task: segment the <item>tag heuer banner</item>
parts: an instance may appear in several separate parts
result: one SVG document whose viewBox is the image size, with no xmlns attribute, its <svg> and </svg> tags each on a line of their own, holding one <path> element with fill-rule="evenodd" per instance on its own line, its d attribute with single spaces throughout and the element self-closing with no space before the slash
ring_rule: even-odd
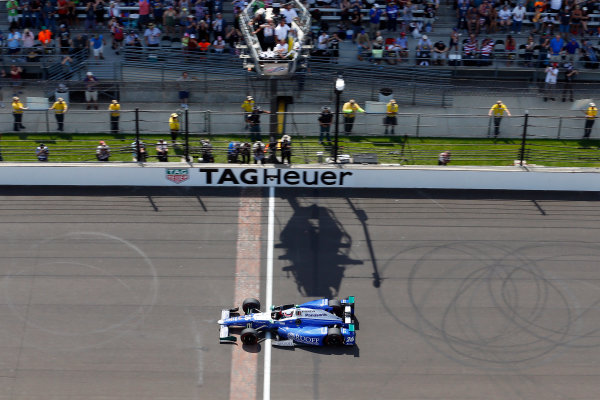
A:
<svg viewBox="0 0 600 400">
<path fill-rule="evenodd" d="M 168 180 L 178 184 L 188 180 L 190 176 L 189 174 L 189 170 L 187 169 L 177 169 L 173 168 L 175 169 L 166 169 L 166 177 Z"/>
</svg>

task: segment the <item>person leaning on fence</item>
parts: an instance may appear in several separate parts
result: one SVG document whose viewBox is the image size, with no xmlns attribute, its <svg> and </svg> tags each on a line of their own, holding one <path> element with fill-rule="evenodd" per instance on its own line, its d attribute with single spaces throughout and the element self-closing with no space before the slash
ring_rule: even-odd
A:
<svg viewBox="0 0 600 400">
<path fill-rule="evenodd" d="M 333 120 L 333 114 L 328 106 L 323 106 L 321 113 L 318 118 L 319 126 L 320 124 L 320 129 L 319 144 L 323 144 L 324 137 L 326 138 L 327 142 L 331 143 L 330 135 L 330 131 Z"/>
<path fill-rule="evenodd" d="M 586 115 L 586 119 L 585 123 L 584 134 L 583 138 L 585 139 L 589 139 L 589 136 L 590 137 L 595 120 L 597 118 L 598 110 L 595 103 L 591 102 L 586 110 L 584 111 Z"/>
<path fill-rule="evenodd" d="M 497 137 L 499 134 L 500 124 L 505 112 L 510 118 L 511 114 L 507 107 L 503 104 L 501 100 L 498 100 L 490 109 L 487 116 L 493 116 L 494 130 L 494 137 Z"/>
<path fill-rule="evenodd" d="M 354 99 L 351 99 L 343 105 L 343 109 L 342 109 L 344 116 L 344 128 L 346 134 L 350 134 L 352 131 L 356 114 L 357 113 L 364 113 L 364 110 L 358 105 Z"/>
<path fill-rule="evenodd" d="M 163 139 L 159 139 L 156 145 L 156 148 L 157 158 L 159 162 L 168 162 L 168 146 L 167 142 Z"/>
<path fill-rule="evenodd" d="M 140 162 L 144 162 L 148 159 L 147 158 L 146 146 L 144 142 L 140 140 L 139 143 L 139 155 L 138 152 L 138 143 L 136 139 L 131 145 L 133 158 L 133 161 Z"/>
<path fill-rule="evenodd" d="M 176 113 L 172 113 L 169 118 L 169 126 L 172 143 L 175 144 L 178 136 L 180 132 L 180 122 L 179 115 Z"/>
<path fill-rule="evenodd" d="M 48 160 L 49 150 L 47 146 L 43 143 L 40 143 L 36 150 L 36 154 L 38 161 L 45 162 L 49 161 Z"/>
<path fill-rule="evenodd" d="M 100 141 L 99 144 L 96 149 L 96 157 L 98 161 L 107 162 L 108 162 L 111 154 L 110 149 L 110 147 L 104 142 L 106 141 Z"/>
<path fill-rule="evenodd" d="M 271 112 L 262 109 L 258 106 L 255 105 L 252 111 L 248 117 L 249 126 L 250 130 L 250 139 L 252 142 L 261 141 L 261 136 L 260 115 L 264 113 L 269 114 Z"/>
<path fill-rule="evenodd" d="M 438 157 L 438 165 L 446 165 L 450 162 L 451 156 L 451 152 L 449 151 L 445 151 L 441 153 L 440 153 Z"/>
<path fill-rule="evenodd" d="M 244 119 L 245 128 L 243 129 L 247 130 L 249 126 L 249 122 L 248 119 L 249 115 L 252 111 L 255 105 L 255 101 L 253 97 L 251 96 L 247 96 L 245 101 L 241 104 L 241 108 L 243 109 L 244 113 L 243 117 Z"/>
<path fill-rule="evenodd" d="M 119 128 L 120 110 L 121 106 L 120 105 L 116 99 L 113 99 L 111 103 L 108 108 L 109 113 L 110 111 L 110 115 L 111 133 L 114 134 L 118 134 L 119 132 Z"/>
<path fill-rule="evenodd" d="M 545 72 L 546 73 L 544 91 L 544 96 L 543 98 L 545 102 L 549 99 L 555 101 L 556 97 L 556 93 L 557 79 L 559 71 L 557 63 L 554 63 L 550 66 L 546 67 Z"/>
<path fill-rule="evenodd" d="M 209 163 L 214 163 L 213 149 L 212 144 L 211 144 L 209 139 L 204 139 L 202 140 L 201 141 L 201 156 L 198 161 L 198 162 Z"/>
<path fill-rule="evenodd" d="M 68 110 L 68 106 L 66 102 L 65 102 L 63 98 L 59 97 L 55 103 L 48 110 L 55 110 L 55 117 L 57 124 L 57 131 L 64 131 L 64 117 Z"/>
<path fill-rule="evenodd" d="M 397 119 L 398 107 L 397 102 L 392 98 L 388 103 L 386 107 L 386 116 L 384 119 L 384 123 L 385 129 L 384 134 L 387 135 L 388 133 L 388 128 L 390 128 L 390 132 L 392 135 L 395 134 L 395 127 L 397 124 Z"/>
<path fill-rule="evenodd" d="M 12 108 L 13 118 L 14 122 L 13 126 L 13 130 L 18 132 L 21 129 L 25 129 L 25 127 L 22 123 L 23 111 L 29 109 L 23 105 L 20 101 L 19 97 L 13 97 Z"/>
</svg>

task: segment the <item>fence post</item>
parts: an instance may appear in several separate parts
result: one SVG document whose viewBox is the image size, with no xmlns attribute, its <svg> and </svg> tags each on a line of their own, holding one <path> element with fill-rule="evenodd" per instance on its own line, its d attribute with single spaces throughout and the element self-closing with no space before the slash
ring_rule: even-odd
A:
<svg viewBox="0 0 600 400">
<path fill-rule="evenodd" d="M 185 143 L 184 152 L 185 160 L 186 162 L 190 162 L 189 153 L 189 116 L 188 109 L 186 109 L 185 112 Z"/>
<path fill-rule="evenodd" d="M 50 132 L 49 125 L 49 110 L 45 110 L 46 129 L 47 134 L 51 133 Z"/>
<path fill-rule="evenodd" d="M 524 121 L 522 139 L 520 153 L 520 166 L 523 166 L 523 163 L 525 155 L 525 148 L 527 132 L 528 120 L 529 115 L 528 110 L 525 110 Z"/>
<path fill-rule="evenodd" d="M 416 103 L 416 88 L 417 86 L 415 82 L 414 81 L 412 82 L 413 86 L 412 101 L 412 105 L 415 105 Z"/>
<path fill-rule="evenodd" d="M 488 124 L 487 137 L 489 138 L 491 135 L 491 131 L 492 121 L 493 117 L 490 116 L 488 119 Z"/>
<path fill-rule="evenodd" d="M 210 138 L 212 130 L 211 127 L 211 112 L 212 111 L 208 110 L 205 113 L 205 131 L 208 135 Z"/>
<path fill-rule="evenodd" d="M 416 137 L 419 137 L 420 129 L 420 124 L 421 114 L 419 114 L 417 115 L 416 132 Z"/>
<path fill-rule="evenodd" d="M 139 108 L 135 108 L 135 122 L 136 142 L 136 158 L 139 163 L 140 161 L 140 154 L 141 152 L 139 128 Z"/>
<path fill-rule="evenodd" d="M 559 118 L 559 122 L 557 135 L 557 139 L 560 139 L 562 127 L 562 124 L 563 120 L 561 115 Z"/>
</svg>

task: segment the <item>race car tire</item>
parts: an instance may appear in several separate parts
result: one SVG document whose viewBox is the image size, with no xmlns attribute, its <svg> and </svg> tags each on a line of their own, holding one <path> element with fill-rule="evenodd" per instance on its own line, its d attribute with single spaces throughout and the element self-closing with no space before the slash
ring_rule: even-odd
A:
<svg viewBox="0 0 600 400">
<path fill-rule="evenodd" d="M 343 309 L 340 301 L 335 299 L 333 300 L 329 300 L 329 306 L 332 307 L 332 313 L 341 318 L 343 317 Z"/>
<path fill-rule="evenodd" d="M 259 300 L 252 298 L 247 298 L 243 301 L 242 306 L 242 308 L 245 314 L 249 314 L 252 310 L 260 310 L 261 305 Z"/>
<path fill-rule="evenodd" d="M 240 338 L 241 342 L 246 345 L 255 345 L 258 341 L 258 334 L 256 330 L 252 328 L 246 328 L 241 331 Z"/>
<path fill-rule="evenodd" d="M 324 345 L 329 346 L 338 346 L 342 344 L 343 342 L 343 337 L 339 328 L 335 327 L 330 327 L 332 328 L 328 328 L 327 336 L 325 337 L 323 341 Z"/>
</svg>

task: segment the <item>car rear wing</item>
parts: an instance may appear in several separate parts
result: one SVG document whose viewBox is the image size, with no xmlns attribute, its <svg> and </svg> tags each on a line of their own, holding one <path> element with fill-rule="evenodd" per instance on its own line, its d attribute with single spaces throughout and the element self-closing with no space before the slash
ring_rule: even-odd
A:
<svg viewBox="0 0 600 400">
<path fill-rule="evenodd" d="M 235 343 L 237 340 L 237 338 L 233 336 L 229 335 L 229 327 L 221 323 L 220 328 L 220 336 L 219 334 L 220 343 Z M 228 318 L 230 317 L 230 310 L 222 310 L 221 317 L 221 321 L 223 321 Z"/>
<path fill-rule="evenodd" d="M 344 314 L 343 318 L 345 324 L 352 324 L 354 321 L 354 312 L 355 298 L 354 296 L 350 296 L 346 299 L 344 299 L 340 301 L 344 309 Z"/>
</svg>

